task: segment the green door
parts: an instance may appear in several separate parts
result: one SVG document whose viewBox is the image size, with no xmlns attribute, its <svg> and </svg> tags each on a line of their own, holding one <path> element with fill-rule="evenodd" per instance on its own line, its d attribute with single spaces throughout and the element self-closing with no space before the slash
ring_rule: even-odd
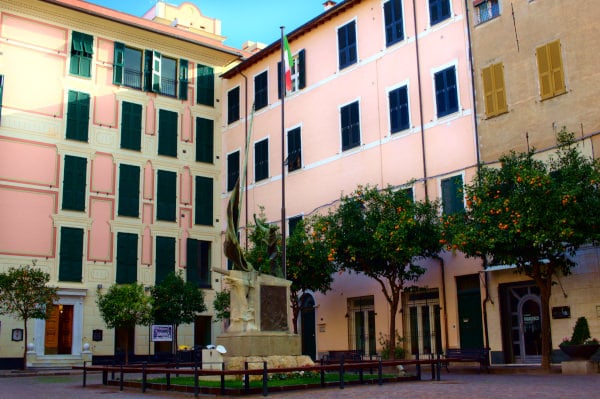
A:
<svg viewBox="0 0 600 399">
<path fill-rule="evenodd" d="M 302 297 L 301 314 L 301 332 L 302 354 L 305 355 L 310 356 L 313 361 L 316 360 L 316 351 L 315 310 L 315 303 L 313 297 L 310 295 L 306 294 Z"/>
<path fill-rule="evenodd" d="M 471 289 L 458 292 L 459 331 L 460 335 L 460 347 L 464 349 L 473 348 L 483 348 L 483 332 L 482 317 L 481 298 L 479 289 Z"/>
</svg>

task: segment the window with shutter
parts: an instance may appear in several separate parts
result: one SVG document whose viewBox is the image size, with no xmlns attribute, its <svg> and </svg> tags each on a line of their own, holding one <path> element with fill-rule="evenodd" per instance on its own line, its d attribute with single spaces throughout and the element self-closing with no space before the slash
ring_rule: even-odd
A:
<svg viewBox="0 0 600 399">
<path fill-rule="evenodd" d="M 84 230 L 80 228 L 65 227 L 61 227 L 60 261 L 59 266 L 59 273 L 58 280 L 67 282 L 82 282 L 83 243 Z"/>
<path fill-rule="evenodd" d="M 142 105 L 123 101 L 121 109 L 121 137 L 120 144 L 121 148 L 139 151 L 141 150 L 142 120 Z"/>
<path fill-rule="evenodd" d="M 386 40 L 386 45 L 390 46 L 404 39 L 403 28 L 403 23 L 402 0 L 391 0 L 384 3 L 384 17 Z"/>
<path fill-rule="evenodd" d="M 444 214 L 449 215 L 465 210 L 464 209 L 463 182 L 461 174 L 445 179 L 441 179 L 442 201 L 442 205 Z"/>
<path fill-rule="evenodd" d="M 82 77 L 91 77 L 91 70 L 93 51 L 93 36 L 74 31 L 73 30 L 72 34 L 70 60 L 70 68 L 69 72 L 74 75 Z"/>
<path fill-rule="evenodd" d="M 214 121 L 212 120 L 199 117 L 196 117 L 196 161 L 212 164 L 214 161 Z"/>
<path fill-rule="evenodd" d="M 254 163 L 255 181 L 257 182 L 265 179 L 269 177 L 268 146 L 268 138 L 254 144 Z"/>
<path fill-rule="evenodd" d="M 287 139 L 288 152 L 287 156 L 288 168 L 288 173 L 298 169 L 302 167 L 301 137 L 301 128 L 297 127 L 287 132 Z"/>
<path fill-rule="evenodd" d="M 2 106 L 3 88 L 4 86 L 4 75 L 0 75 L 0 120 L 1 122 Z"/>
<path fill-rule="evenodd" d="M 62 203 L 62 209 L 66 210 L 85 211 L 86 186 L 87 164 L 87 159 L 75 156 L 65 155 L 64 161 Z"/>
<path fill-rule="evenodd" d="M 241 152 L 237 151 L 227 155 L 227 191 L 232 191 L 236 184 L 239 177 L 240 171 L 240 153 Z"/>
<path fill-rule="evenodd" d="M 118 232 L 117 237 L 116 271 L 116 284 L 126 284 L 135 283 L 137 279 L 138 241 L 138 235 L 130 233 Z"/>
<path fill-rule="evenodd" d="M 159 112 L 158 146 L 158 154 L 171 157 L 177 157 L 178 123 L 178 114 L 175 112 L 161 109 Z"/>
<path fill-rule="evenodd" d="M 122 216 L 139 217 L 139 197 L 140 175 L 140 168 L 137 166 L 121 164 L 119 168 L 119 191 L 118 198 L 119 202 L 118 207 L 118 215 Z"/>
<path fill-rule="evenodd" d="M 168 171 L 158 170 L 157 173 L 157 196 L 156 219 L 164 221 L 176 221 L 176 215 L 177 173 Z"/>
<path fill-rule="evenodd" d="M 89 118 L 90 102 L 90 98 L 89 94 L 70 90 L 68 93 L 67 118 L 66 129 L 66 138 L 68 139 L 86 142 L 88 141 Z"/>
<path fill-rule="evenodd" d="M 293 55 L 293 64 L 291 68 L 292 88 L 291 92 L 293 93 L 306 87 L 306 51 L 303 49 L 298 52 L 299 53 Z M 281 62 L 278 62 L 277 66 L 278 98 L 281 99 L 281 89 L 282 75 Z"/>
<path fill-rule="evenodd" d="M 254 77 L 254 105 L 256 111 L 267 106 L 268 104 L 268 79 L 267 70 Z"/>
<path fill-rule="evenodd" d="M 358 101 L 342 107 L 340 112 L 341 116 L 341 127 L 342 149 L 344 151 L 356 147 L 360 145 L 360 134 L 359 111 L 359 104 Z"/>
<path fill-rule="evenodd" d="M 432 26 L 441 22 L 449 18 L 450 18 L 450 0 L 429 0 L 429 4 L 430 24 Z"/>
<path fill-rule="evenodd" d="M 211 256 L 211 242 L 188 238 L 187 243 L 187 256 L 186 277 L 187 281 L 194 283 L 200 288 L 211 288 L 211 264 L 210 260 Z"/>
<path fill-rule="evenodd" d="M 343 69 L 357 62 L 356 26 L 355 21 L 352 21 L 338 29 L 337 33 L 338 37 L 338 52 L 339 70 Z"/>
<path fill-rule="evenodd" d="M 409 119 L 408 96 L 407 86 L 404 86 L 390 91 L 388 95 L 389 103 L 390 129 L 392 134 L 408 129 L 410 126 Z"/>
<path fill-rule="evenodd" d="M 537 48 L 536 53 L 540 86 L 540 96 L 542 100 L 557 96 L 566 92 L 566 87 L 564 78 L 564 74 L 562 62 L 560 39 Z"/>
<path fill-rule="evenodd" d="M 201 176 L 196 176 L 195 181 L 196 185 L 195 196 L 195 224 L 199 225 L 212 226 L 213 224 L 213 204 L 214 186 L 212 178 Z"/>
<path fill-rule="evenodd" d="M 197 103 L 200 104 L 212 107 L 214 106 L 214 72 L 213 68 L 208 66 L 197 64 Z"/>
<path fill-rule="evenodd" d="M 294 234 L 295 230 L 299 223 L 303 220 L 303 216 L 301 215 L 297 215 L 299 216 L 290 217 L 288 222 L 289 230 L 288 229 L 289 233 L 290 236 Z"/>
<path fill-rule="evenodd" d="M 458 95 L 456 81 L 456 74 L 454 65 L 452 66 L 436 73 L 435 72 L 434 78 L 436 97 L 437 116 L 442 117 L 453 113 L 458 112 Z"/>
<path fill-rule="evenodd" d="M 492 117 L 508 112 L 504 80 L 503 63 L 497 63 L 482 69 L 482 78 L 486 117 Z"/>
<path fill-rule="evenodd" d="M 228 124 L 232 124 L 240 119 L 240 99 L 239 95 L 240 93 L 240 88 L 236 87 L 228 92 L 228 101 L 227 110 L 228 108 L 227 118 Z"/>
<path fill-rule="evenodd" d="M 177 271 L 175 269 L 176 264 L 175 260 L 176 238 L 168 237 L 156 236 L 156 248 L 155 261 L 156 265 L 155 284 L 159 284 L 165 280 L 169 273 Z"/>
</svg>

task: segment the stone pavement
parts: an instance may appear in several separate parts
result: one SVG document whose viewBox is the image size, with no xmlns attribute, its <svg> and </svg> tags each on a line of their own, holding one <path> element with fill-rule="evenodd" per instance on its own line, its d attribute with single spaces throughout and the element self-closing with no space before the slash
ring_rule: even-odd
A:
<svg viewBox="0 0 600 399">
<path fill-rule="evenodd" d="M 398 398 L 421 399 L 475 399 L 479 398 L 492 399 L 565 399 L 596 398 L 600 397 L 600 374 L 573 376 L 558 374 L 507 373 L 499 374 L 448 373 L 444 371 L 439 382 L 430 381 L 391 383 L 380 385 L 347 386 L 343 389 L 329 388 L 270 393 L 268 397 L 279 399 L 313 398 L 326 399 L 340 398 L 349 399 L 391 399 Z M 82 374 L 62 373 L 57 372 L 52 374 L 40 374 L 36 376 L 22 377 L 4 376 L 0 381 L 0 399 L 109 399 L 113 397 L 120 399 L 149 399 L 156 398 L 193 399 L 194 395 L 189 393 L 148 391 L 143 394 L 139 389 L 127 388 L 121 392 L 117 386 L 102 386 L 100 374 L 88 375 L 88 387 L 82 388 Z M 262 394 L 236 397 L 237 398 L 263 398 Z M 201 395 L 198 397 L 233 398 L 228 396 Z"/>
</svg>

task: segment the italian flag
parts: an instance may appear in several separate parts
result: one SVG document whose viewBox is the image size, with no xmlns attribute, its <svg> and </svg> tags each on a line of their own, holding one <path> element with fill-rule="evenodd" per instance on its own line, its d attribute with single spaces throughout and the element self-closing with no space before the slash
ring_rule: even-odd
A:
<svg viewBox="0 0 600 399">
<path fill-rule="evenodd" d="M 286 92 L 291 91 L 292 89 L 291 67 L 292 67 L 294 62 L 287 38 L 287 36 L 283 36 L 284 54 L 284 72 Z"/>
</svg>

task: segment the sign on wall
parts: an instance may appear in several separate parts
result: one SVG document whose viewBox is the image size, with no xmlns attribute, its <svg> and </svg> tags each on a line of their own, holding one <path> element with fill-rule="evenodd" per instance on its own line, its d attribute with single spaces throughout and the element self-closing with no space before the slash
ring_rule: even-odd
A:
<svg viewBox="0 0 600 399">
<path fill-rule="evenodd" d="M 168 341 L 172 341 L 173 337 L 173 325 L 151 325 L 152 340 L 153 342 Z"/>
</svg>

